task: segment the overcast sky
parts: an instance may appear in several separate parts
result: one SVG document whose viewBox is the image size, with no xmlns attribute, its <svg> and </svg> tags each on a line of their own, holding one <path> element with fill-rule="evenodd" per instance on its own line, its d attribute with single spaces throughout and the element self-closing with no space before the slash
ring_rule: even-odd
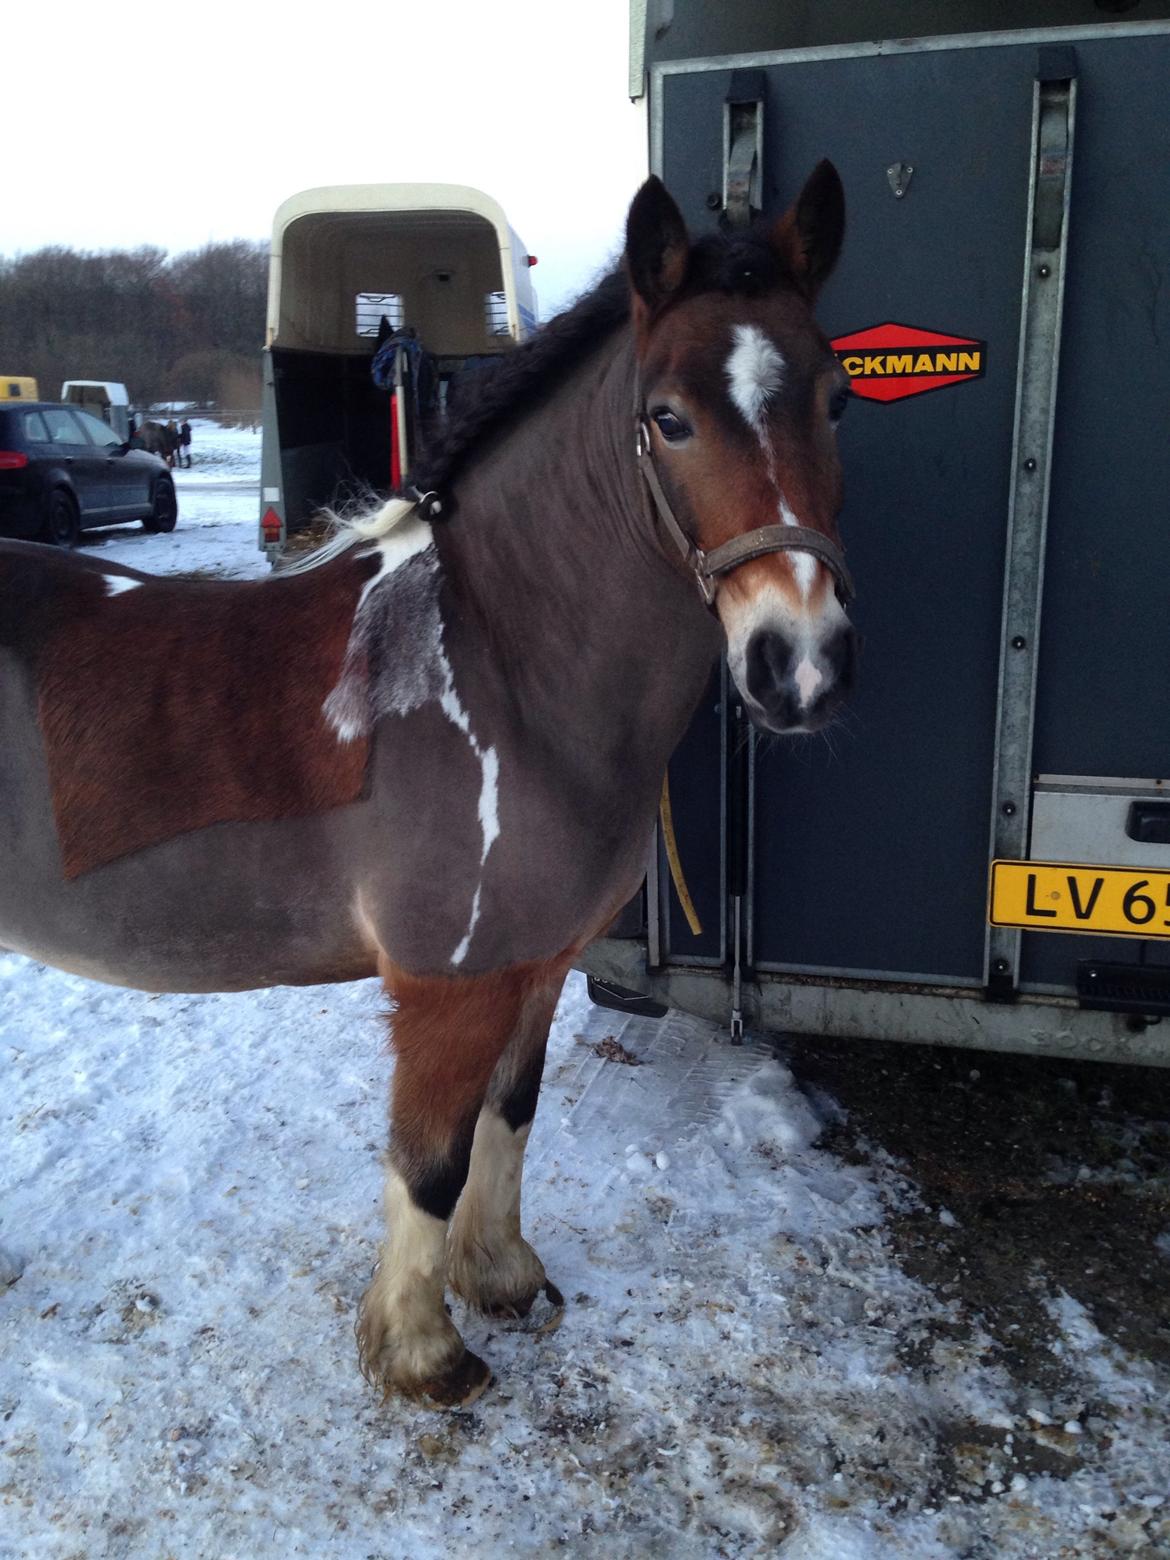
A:
<svg viewBox="0 0 1170 1560">
<path fill-rule="evenodd" d="M 546 0 L 325 0 L 310 7 L 264 0 L 211 0 L 105 6 L 88 0 L 59 0 L 50 7 L 8 3 L 3 22 L 5 120 L 9 128 L 0 221 L 0 253 L 11 255 L 54 243 L 92 250 L 155 243 L 175 253 L 215 239 L 268 237 L 275 208 L 290 194 L 318 184 L 444 180 L 476 185 L 499 199 L 518 233 L 540 262 L 533 276 L 544 316 L 584 286 L 619 245 L 625 209 L 646 168 L 644 117 L 627 99 L 627 0 L 596 0 L 571 8 Z"/>
</svg>

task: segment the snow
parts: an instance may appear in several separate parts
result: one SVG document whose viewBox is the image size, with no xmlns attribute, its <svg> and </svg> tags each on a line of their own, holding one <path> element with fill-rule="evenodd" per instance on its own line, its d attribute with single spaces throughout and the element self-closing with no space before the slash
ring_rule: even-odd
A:
<svg viewBox="0 0 1170 1560">
<path fill-rule="evenodd" d="M 222 428 L 209 419 L 192 419 L 192 468 L 176 469 L 173 474 L 178 503 L 178 521 L 174 531 L 165 535 L 149 535 L 136 526 L 111 528 L 103 532 L 86 534 L 84 550 L 155 574 L 196 573 L 207 576 L 238 578 L 260 577 L 270 572 L 267 560 L 256 544 L 259 510 L 260 433 L 258 427 Z"/>
<path fill-rule="evenodd" d="M 0 1557 L 227 1556 L 433 1557 L 592 1553 L 609 1557 L 782 1555 L 785 1560 L 905 1560 L 1164 1553 L 1165 1437 L 1153 1368 L 1104 1339 L 1081 1306 L 1061 1290 L 1048 1303 L 1057 1340 L 1078 1392 L 1024 1399 L 983 1338 L 950 1336 L 951 1306 L 900 1269 L 889 1221 L 919 1204 L 912 1177 L 882 1152 L 844 1156 L 830 1145 L 842 1111 L 828 1095 L 806 1095 L 790 1066 L 760 1040 L 734 1048 L 714 1026 L 675 1014 L 658 1023 L 594 1010 L 580 976 L 571 977 L 555 1021 L 525 1183 L 525 1229 L 569 1303 L 558 1331 L 492 1324 L 454 1309 L 469 1345 L 493 1364 L 498 1380 L 472 1410 L 448 1415 L 374 1397 L 357 1373 L 351 1321 L 375 1257 L 389 1072 L 384 999 L 376 983 L 205 996 L 124 993 L 0 952 Z M 256 577 L 256 435 L 196 424 L 197 468 L 179 474 L 180 524 L 171 538 L 113 531 L 94 545 L 141 567 Z M 1050 1457 L 1043 1467 L 1023 1454 L 1040 1437 Z"/>
</svg>

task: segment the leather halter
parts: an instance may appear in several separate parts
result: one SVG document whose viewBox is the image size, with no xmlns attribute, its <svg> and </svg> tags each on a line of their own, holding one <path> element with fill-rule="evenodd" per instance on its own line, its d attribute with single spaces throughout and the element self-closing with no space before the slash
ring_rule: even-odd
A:
<svg viewBox="0 0 1170 1560">
<path fill-rule="evenodd" d="M 852 579 L 841 550 L 824 534 L 811 528 L 791 525 L 770 525 L 744 533 L 708 552 L 698 547 L 678 522 L 660 482 L 653 457 L 649 424 L 642 402 L 640 387 L 635 385 L 635 448 L 640 471 L 665 529 L 694 575 L 704 603 L 713 608 L 719 577 L 752 560 L 778 551 L 795 550 L 809 553 L 824 562 L 834 576 L 836 596 L 843 607 L 847 607 L 855 595 Z"/>
</svg>

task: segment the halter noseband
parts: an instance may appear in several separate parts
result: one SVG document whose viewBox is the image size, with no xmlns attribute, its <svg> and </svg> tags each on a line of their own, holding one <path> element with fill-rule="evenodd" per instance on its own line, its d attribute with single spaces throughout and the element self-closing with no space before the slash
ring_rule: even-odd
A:
<svg viewBox="0 0 1170 1560">
<path fill-rule="evenodd" d="M 663 489 L 654 463 L 649 425 L 642 401 L 640 386 L 635 383 L 635 449 L 640 470 L 663 525 L 696 579 L 703 601 L 709 608 L 713 607 L 719 577 L 752 560 L 778 551 L 795 550 L 810 553 L 824 562 L 834 576 L 836 596 L 843 607 L 847 607 L 855 594 L 852 578 L 840 549 L 824 534 L 811 528 L 791 525 L 770 525 L 744 533 L 708 552 L 698 547 L 678 522 Z"/>
</svg>

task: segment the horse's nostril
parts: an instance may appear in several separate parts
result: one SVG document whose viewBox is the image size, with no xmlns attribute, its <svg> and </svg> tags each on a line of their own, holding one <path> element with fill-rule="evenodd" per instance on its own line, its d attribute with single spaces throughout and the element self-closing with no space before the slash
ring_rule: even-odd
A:
<svg viewBox="0 0 1170 1560">
<path fill-rule="evenodd" d="M 793 646 L 783 635 L 774 631 L 760 631 L 753 635 L 748 645 L 746 657 L 747 692 L 762 704 L 770 702 L 776 688 L 788 675 L 792 666 Z"/>
<path fill-rule="evenodd" d="M 856 670 L 859 645 L 858 635 L 852 625 L 845 623 L 824 648 L 823 657 L 831 682 L 835 682 L 842 692 L 847 691 L 853 686 Z"/>
</svg>

